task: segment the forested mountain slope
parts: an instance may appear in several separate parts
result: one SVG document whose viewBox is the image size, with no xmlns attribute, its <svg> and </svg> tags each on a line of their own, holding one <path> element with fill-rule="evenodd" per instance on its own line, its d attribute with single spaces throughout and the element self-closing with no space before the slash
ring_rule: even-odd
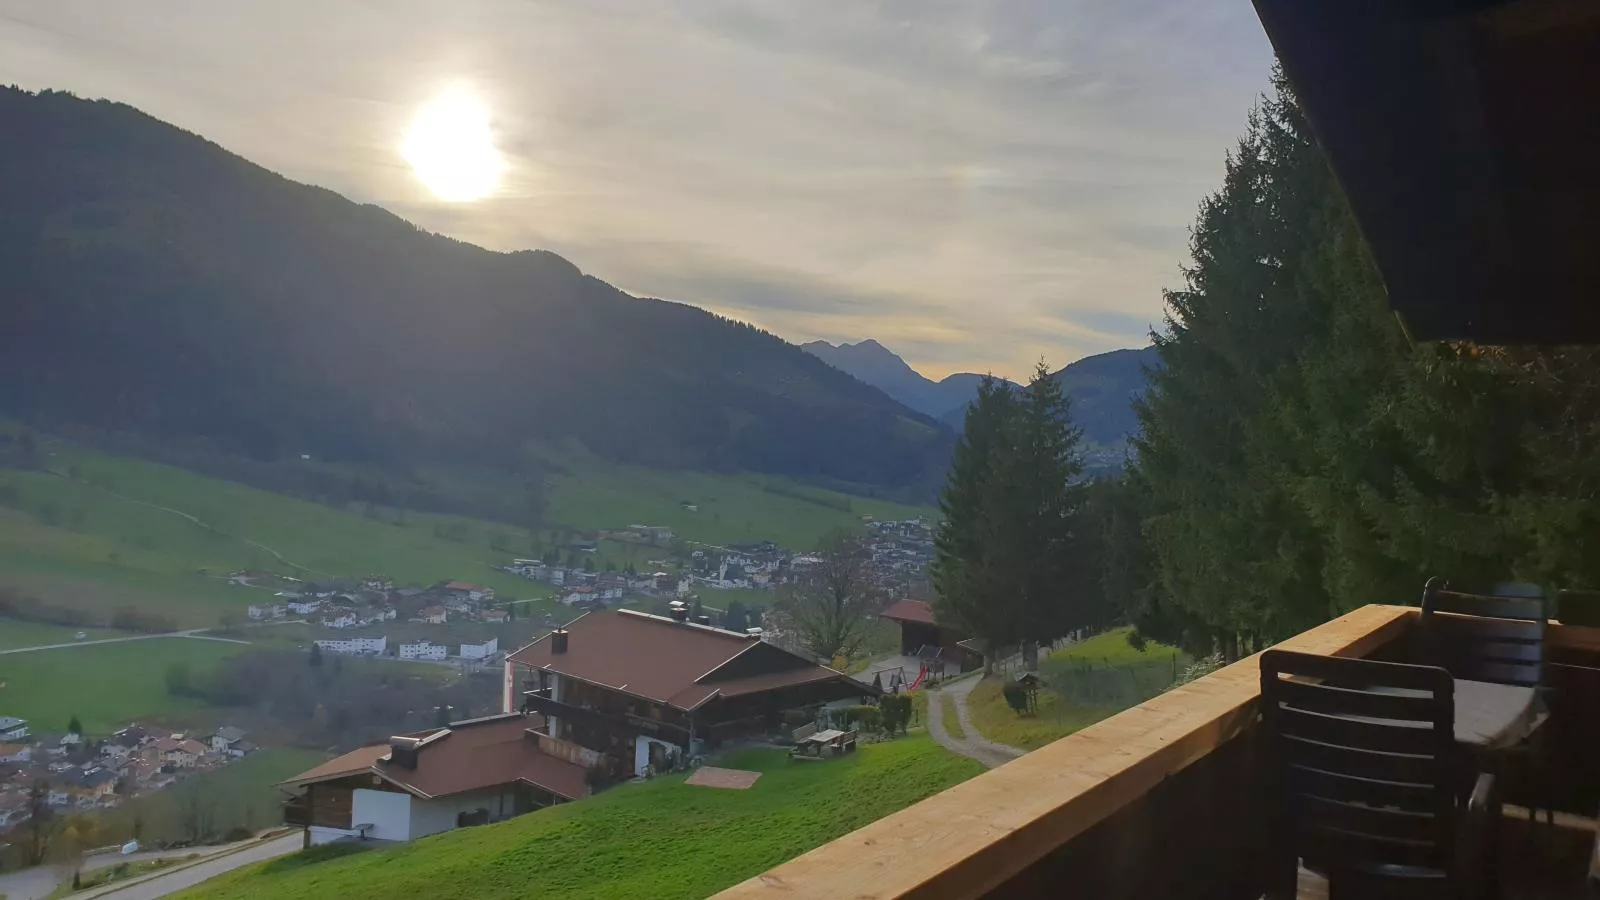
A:
<svg viewBox="0 0 1600 900">
<path fill-rule="evenodd" d="M 373 462 L 445 458 L 513 468 L 528 441 L 577 440 L 604 459 L 660 467 L 756 471 L 908 489 L 937 483 L 954 437 L 936 424 L 774 336 L 685 305 L 631 297 L 548 252 L 497 253 L 424 231 L 381 209 L 288 180 L 123 104 L 0 88 L 0 310 L 0 413 L 26 420 L 212 442 L 220 452 L 269 459 L 300 456 Z"/>
</svg>

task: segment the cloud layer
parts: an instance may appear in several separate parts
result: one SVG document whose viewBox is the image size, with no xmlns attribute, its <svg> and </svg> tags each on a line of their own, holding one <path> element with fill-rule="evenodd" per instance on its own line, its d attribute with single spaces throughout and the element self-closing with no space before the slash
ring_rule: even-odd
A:
<svg viewBox="0 0 1600 900">
<path fill-rule="evenodd" d="M 498 249 L 547 248 L 631 292 L 695 303 L 764 326 L 792 340 L 877 338 L 933 377 L 964 369 L 1023 375 L 1041 355 L 1057 366 L 1089 353 L 1138 344 L 1161 315 L 1160 288 L 1176 282 L 1196 204 L 1220 179 L 1223 158 L 1267 76 L 1271 53 L 1247 2 L 1195 3 L 1178 0 L 702 0 L 553 0 L 219 3 L 214 0 L 146 0 L 140 3 L 0 0 L 0 81 L 126 101 L 287 175 L 387 207 L 425 227 Z M 452 86 L 465 86 L 488 102 L 509 172 L 498 196 L 467 206 L 435 201 L 409 173 L 397 149 L 412 110 Z"/>
</svg>

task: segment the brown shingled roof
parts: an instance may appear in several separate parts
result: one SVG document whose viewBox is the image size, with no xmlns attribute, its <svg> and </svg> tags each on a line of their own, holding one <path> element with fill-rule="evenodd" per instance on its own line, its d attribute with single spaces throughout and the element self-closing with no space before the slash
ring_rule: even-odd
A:
<svg viewBox="0 0 1600 900">
<path fill-rule="evenodd" d="M 878 617 L 895 621 L 917 623 L 931 625 L 936 625 L 933 608 L 929 603 L 923 601 L 908 599 L 903 599 L 893 604 L 882 612 Z"/>
<path fill-rule="evenodd" d="M 745 678 L 715 679 L 706 676 L 760 644 L 759 638 L 627 610 L 591 612 L 568 624 L 568 650 L 562 654 L 552 653 L 549 635 L 511 654 L 510 661 L 527 667 L 540 668 L 690 711 L 719 695 L 728 696 L 849 676 L 793 655 L 795 665 L 778 672 Z"/>
<path fill-rule="evenodd" d="M 680 704 L 673 697 L 695 685 L 696 680 L 748 650 L 758 638 L 624 610 L 587 613 L 566 626 L 569 633 L 566 653 L 552 654 L 549 635 L 513 653 L 509 660 L 522 665 L 541 668 L 664 703 L 690 708 L 711 693 L 712 689 L 696 690 Z"/>
<path fill-rule="evenodd" d="M 301 785 L 359 773 L 368 770 L 378 758 L 389 753 L 389 747 L 386 743 L 362 747 L 329 760 L 292 778 L 279 783 L 281 785 Z"/>
<path fill-rule="evenodd" d="M 388 760 L 391 748 L 388 742 L 364 747 L 336 758 L 281 784 L 297 786 L 369 771 L 419 797 L 440 797 L 522 781 L 569 799 L 585 796 L 587 769 L 542 752 L 527 732 L 543 723 L 542 717 L 509 714 L 453 724 L 446 728 L 415 732 L 405 736 L 432 738 L 418 750 L 416 767 L 408 768 Z"/>
</svg>

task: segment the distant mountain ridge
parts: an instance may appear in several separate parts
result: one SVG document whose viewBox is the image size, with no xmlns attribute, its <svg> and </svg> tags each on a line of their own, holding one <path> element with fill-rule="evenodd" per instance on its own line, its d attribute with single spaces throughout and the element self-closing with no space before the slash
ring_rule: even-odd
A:
<svg viewBox="0 0 1600 900">
<path fill-rule="evenodd" d="M 962 409 L 976 397 L 977 389 L 984 376 L 972 373 L 956 373 L 936 382 L 920 374 L 900 357 L 875 340 L 869 338 L 854 344 L 842 342 L 836 345 L 822 340 L 801 344 L 801 348 L 833 366 L 882 391 L 906 406 L 930 416 L 941 418 L 958 408 Z"/>
<path fill-rule="evenodd" d="M 1146 387 L 1145 369 L 1160 365 L 1155 347 L 1117 350 L 1085 357 L 1053 374 L 1072 401 L 1074 421 L 1083 429 L 1085 440 L 1117 454 L 1140 427 L 1131 403 Z M 909 407 L 931 414 L 957 432 L 963 427 L 967 407 L 975 397 L 983 376 L 969 373 L 956 373 L 936 382 L 921 375 L 897 355 L 872 338 L 854 344 L 817 341 L 801 344 L 801 348 L 882 391 Z"/>
<path fill-rule="evenodd" d="M 264 460 L 300 458 L 405 464 L 439 459 L 519 472 L 531 443 L 575 441 L 603 459 L 652 467 L 783 474 L 837 486 L 863 485 L 929 494 L 942 478 L 954 438 L 939 424 L 767 333 L 688 305 L 631 297 L 548 251 L 498 253 L 425 231 L 384 210 L 287 179 L 124 104 L 0 87 L 0 278 L 0 414 L 27 421 L 205 442 L 219 453 Z"/>
</svg>

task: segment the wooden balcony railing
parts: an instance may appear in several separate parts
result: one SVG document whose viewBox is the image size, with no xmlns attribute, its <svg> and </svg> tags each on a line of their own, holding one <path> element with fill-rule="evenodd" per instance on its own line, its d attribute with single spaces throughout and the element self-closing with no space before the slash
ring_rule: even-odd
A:
<svg viewBox="0 0 1600 900">
<path fill-rule="evenodd" d="M 1262 795 L 1254 771 L 1259 662 L 1251 657 L 1168 692 L 840 838 L 720 893 L 721 900 L 909 898 L 920 900 L 991 897 L 1066 896 L 1102 898 L 1199 897 L 1245 900 L 1261 896 Z M 1374 605 L 1360 609 L 1282 642 L 1284 648 L 1329 655 L 1403 657 L 1417 609 Z M 1552 626 L 1548 640 L 1556 647 L 1600 655 L 1600 632 Z M 1552 688 L 1552 702 L 1595 702 L 1600 684 L 1581 689 Z"/>
</svg>

